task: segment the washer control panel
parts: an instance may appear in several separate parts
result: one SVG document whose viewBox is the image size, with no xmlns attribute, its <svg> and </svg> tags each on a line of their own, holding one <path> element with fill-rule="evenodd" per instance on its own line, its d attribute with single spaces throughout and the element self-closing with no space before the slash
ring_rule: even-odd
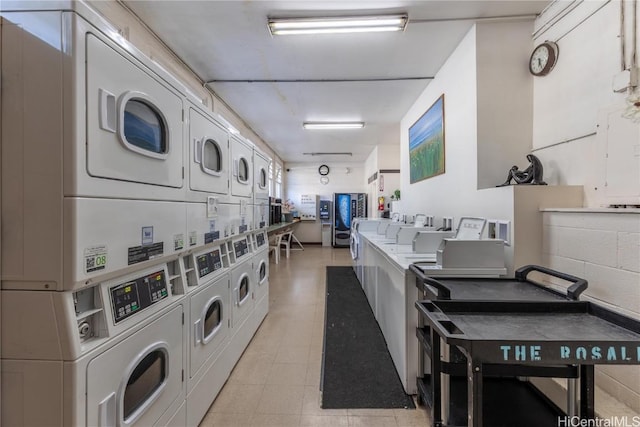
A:
<svg viewBox="0 0 640 427">
<path fill-rule="evenodd" d="M 217 249 L 210 252 L 200 255 L 196 257 L 197 268 L 199 277 L 202 278 L 222 268 L 222 263 L 221 258 L 220 251 L 221 250 Z"/>
<path fill-rule="evenodd" d="M 114 320 L 116 324 L 121 321 L 168 297 L 168 292 L 167 283 L 164 270 L 159 271 L 109 288 L 113 310 Z"/>
<path fill-rule="evenodd" d="M 266 242 L 265 235 L 265 233 L 257 233 L 256 236 L 256 243 L 258 247 L 259 247 L 263 246 Z"/>
<path fill-rule="evenodd" d="M 233 243 L 234 251 L 236 259 L 238 259 L 249 252 L 249 250 L 246 237 L 242 239 L 234 242 Z"/>
</svg>

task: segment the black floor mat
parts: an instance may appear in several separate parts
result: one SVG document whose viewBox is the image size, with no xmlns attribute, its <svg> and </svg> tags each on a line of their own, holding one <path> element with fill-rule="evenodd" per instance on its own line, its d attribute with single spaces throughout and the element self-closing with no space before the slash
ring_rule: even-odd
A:
<svg viewBox="0 0 640 427">
<path fill-rule="evenodd" d="M 322 408 L 329 409 L 362 408 L 415 408 L 412 398 L 405 393 L 387 348 L 385 340 L 372 312 L 365 295 L 351 267 L 327 267 L 327 283 L 326 312 L 322 374 Z"/>
</svg>

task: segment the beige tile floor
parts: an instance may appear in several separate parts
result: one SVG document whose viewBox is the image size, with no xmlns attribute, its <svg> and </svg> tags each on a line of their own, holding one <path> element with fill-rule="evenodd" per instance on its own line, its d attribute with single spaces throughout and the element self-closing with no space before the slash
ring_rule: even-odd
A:
<svg viewBox="0 0 640 427">
<path fill-rule="evenodd" d="M 320 379 L 324 323 L 325 295 L 325 267 L 329 265 L 351 265 L 349 250 L 307 245 L 304 251 L 292 251 L 289 259 L 283 255 L 278 265 L 270 263 L 270 306 L 268 314 L 234 369 L 229 379 L 201 423 L 203 427 L 278 426 L 377 427 L 431 426 L 426 410 L 420 408 L 415 410 L 401 409 L 361 409 L 323 410 L 320 406 Z"/>
</svg>

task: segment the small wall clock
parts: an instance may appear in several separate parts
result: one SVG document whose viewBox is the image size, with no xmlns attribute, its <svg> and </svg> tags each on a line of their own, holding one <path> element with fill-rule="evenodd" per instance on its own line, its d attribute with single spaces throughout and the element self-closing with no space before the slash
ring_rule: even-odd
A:
<svg viewBox="0 0 640 427">
<path fill-rule="evenodd" d="M 329 178 L 326 176 L 321 176 L 320 181 L 321 184 L 325 185 L 329 183 Z"/>
<path fill-rule="evenodd" d="M 318 168 L 318 171 L 321 176 L 325 176 L 328 175 L 330 170 L 328 166 L 324 164 Z"/>
<path fill-rule="evenodd" d="M 532 75 L 537 76 L 545 76 L 552 70 L 557 62 L 559 51 L 558 45 L 554 42 L 546 41 L 536 47 L 532 52 L 529 63 L 529 69 Z"/>
</svg>

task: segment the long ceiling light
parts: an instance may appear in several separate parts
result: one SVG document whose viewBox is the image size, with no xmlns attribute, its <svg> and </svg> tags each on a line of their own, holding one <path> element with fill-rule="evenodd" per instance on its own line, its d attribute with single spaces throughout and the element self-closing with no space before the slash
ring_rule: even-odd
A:
<svg viewBox="0 0 640 427">
<path fill-rule="evenodd" d="M 408 16 L 405 14 L 401 15 L 392 15 L 349 17 L 307 18 L 269 18 L 268 23 L 269 29 L 272 35 L 316 34 L 352 33 L 373 32 L 404 31 L 408 21 Z"/>
<path fill-rule="evenodd" d="M 364 122 L 304 122 L 303 125 L 304 129 L 311 130 L 321 130 L 344 129 L 359 129 L 364 127 Z"/>
</svg>

